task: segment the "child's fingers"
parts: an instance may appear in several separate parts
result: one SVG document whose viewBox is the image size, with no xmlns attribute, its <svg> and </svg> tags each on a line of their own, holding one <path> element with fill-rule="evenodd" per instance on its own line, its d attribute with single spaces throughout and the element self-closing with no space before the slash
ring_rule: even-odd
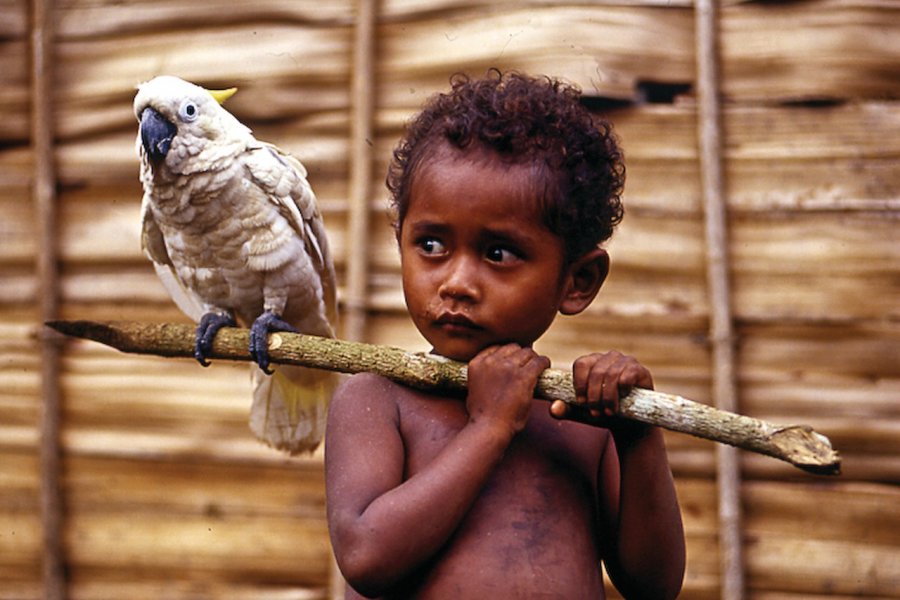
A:
<svg viewBox="0 0 900 600">
<path fill-rule="evenodd" d="M 606 414 L 611 415 L 618 412 L 619 398 L 627 394 L 644 380 L 643 374 L 647 370 L 632 357 L 616 353 L 615 358 L 605 373 L 604 382 L 603 407 Z"/>
<path fill-rule="evenodd" d="M 551 416 L 557 419 L 565 419 L 568 413 L 568 406 L 564 401 L 560 400 L 554 400 L 551 404 L 549 409 Z"/>
<path fill-rule="evenodd" d="M 471 363 L 483 362 L 488 360 L 500 350 L 501 346 L 490 346 L 481 350 L 470 362 Z"/>
<path fill-rule="evenodd" d="M 620 399 L 628 394 L 636 387 L 652 389 L 653 383 L 649 371 L 632 357 L 620 355 L 609 368 L 604 379 L 603 408 L 605 414 L 611 416 L 618 412 Z"/>
<path fill-rule="evenodd" d="M 548 356 L 535 354 L 533 359 L 540 370 L 540 372 L 550 368 L 551 364 L 551 361 Z"/>
<path fill-rule="evenodd" d="M 609 416 L 617 412 L 620 397 L 635 387 L 641 387 L 652 389 L 653 385 L 649 371 L 634 358 L 615 351 L 609 353 L 588 355 L 577 360 L 573 365 L 573 382 L 576 394 L 576 402 L 592 408 L 596 417 L 601 412 Z"/>
<path fill-rule="evenodd" d="M 498 369 L 520 371 L 535 379 L 551 365 L 548 357 L 537 354 L 531 347 L 523 347 L 514 343 L 494 346 L 483 349 L 470 363 L 470 370 L 481 369 Z"/>
<path fill-rule="evenodd" d="M 569 420 L 594 425 L 601 425 L 604 418 L 597 414 L 596 410 L 590 409 L 585 405 L 573 404 L 567 403 L 561 400 L 556 400 L 551 403 L 549 411 L 552 417 L 559 420 Z"/>
<path fill-rule="evenodd" d="M 603 376 L 614 359 L 609 353 L 604 354 L 591 354 L 577 359 L 573 365 L 573 382 L 577 401 L 583 403 L 594 403 L 600 400 L 601 396 L 600 391 L 605 386 L 603 382 Z"/>
<path fill-rule="evenodd" d="M 653 382 L 649 370 L 634 359 L 627 356 L 623 356 L 621 361 L 617 363 L 616 368 L 619 372 L 617 379 L 619 391 L 619 395 L 627 393 L 634 387 L 639 387 L 649 389 L 653 389 Z"/>
<path fill-rule="evenodd" d="M 611 394 L 615 387 L 614 381 L 610 379 L 609 374 L 610 365 L 606 365 L 604 368 L 600 369 L 595 368 L 590 374 L 588 382 L 587 405 L 593 407 L 594 411 L 601 410 L 605 415 L 610 415 L 614 410 L 617 397 Z"/>
<path fill-rule="evenodd" d="M 609 420 L 618 413 L 620 397 L 630 392 L 633 387 L 652 389 L 653 384 L 650 372 L 634 358 L 615 351 L 584 356 L 573 362 L 573 385 L 576 397 L 575 402 L 568 404 L 558 400 L 550 405 L 550 414 L 555 418 L 582 422 L 597 426 L 611 426 L 619 420 Z"/>
<path fill-rule="evenodd" d="M 593 363 L 590 356 L 584 356 L 576 360 L 573 364 L 573 386 L 577 402 L 587 402 L 587 383 L 591 368 Z"/>
<path fill-rule="evenodd" d="M 516 344 L 506 344 L 504 345 L 496 345 L 487 347 L 480 351 L 478 355 L 469 362 L 479 362 L 487 364 L 495 363 L 498 361 L 505 361 L 509 360 L 524 349 Z"/>
<path fill-rule="evenodd" d="M 501 346 L 496 347 L 496 357 L 507 359 L 514 364 L 520 367 L 524 367 L 531 366 L 539 372 L 549 367 L 550 362 L 548 357 L 536 353 L 531 347 L 523 347 L 514 343 Z"/>
<path fill-rule="evenodd" d="M 614 359 L 607 354 L 592 354 L 577 359 L 573 365 L 573 385 L 576 395 L 576 403 L 584 406 L 594 418 L 600 416 L 606 384 L 605 379 L 605 373 Z"/>
<path fill-rule="evenodd" d="M 614 415 L 618 407 L 619 389 L 619 380 L 625 365 L 623 361 L 624 356 L 620 353 L 614 351 L 605 354 L 592 371 L 589 383 L 589 397 L 606 416 Z"/>
</svg>

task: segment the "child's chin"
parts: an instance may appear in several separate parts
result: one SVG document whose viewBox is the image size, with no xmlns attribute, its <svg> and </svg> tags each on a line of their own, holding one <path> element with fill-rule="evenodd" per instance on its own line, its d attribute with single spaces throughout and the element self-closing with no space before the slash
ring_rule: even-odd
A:
<svg viewBox="0 0 900 600">
<path fill-rule="evenodd" d="M 476 356 L 479 352 L 465 352 L 443 351 L 435 347 L 431 352 L 432 354 L 451 360 L 467 363 Z"/>
<path fill-rule="evenodd" d="M 461 362 L 468 362 L 476 356 L 484 347 L 465 344 L 434 344 L 431 353 L 449 359 Z"/>
</svg>

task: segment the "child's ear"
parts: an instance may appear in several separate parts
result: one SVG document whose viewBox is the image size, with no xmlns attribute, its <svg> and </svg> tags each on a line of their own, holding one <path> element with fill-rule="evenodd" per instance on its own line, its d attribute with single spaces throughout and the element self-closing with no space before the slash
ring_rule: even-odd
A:
<svg viewBox="0 0 900 600">
<path fill-rule="evenodd" d="M 571 263 L 567 270 L 564 283 L 566 287 L 559 308 L 559 312 L 565 315 L 574 315 L 580 313 L 588 307 L 599 291 L 609 272 L 609 257 L 605 250 L 596 247 Z"/>
</svg>

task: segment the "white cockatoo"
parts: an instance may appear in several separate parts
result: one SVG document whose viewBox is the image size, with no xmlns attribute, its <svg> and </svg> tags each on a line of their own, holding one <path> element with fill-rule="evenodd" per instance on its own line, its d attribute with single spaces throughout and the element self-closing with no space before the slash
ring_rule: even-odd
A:
<svg viewBox="0 0 900 600">
<path fill-rule="evenodd" d="M 251 365 L 253 396 L 249 424 L 255 435 L 270 445 L 294 454 L 315 449 L 322 437 L 328 401 L 337 377 L 332 373 L 290 366 L 269 370 L 268 333 L 275 331 L 293 331 L 333 338 L 336 315 L 335 275 L 324 225 L 304 166 L 295 158 L 272 145 L 256 140 L 250 130 L 220 105 L 236 90 L 210 91 L 176 77 L 162 75 L 138 86 L 133 108 L 140 125 L 136 143 L 141 162 L 142 202 L 142 247 L 179 309 L 197 322 L 195 357 L 204 366 L 217 330 L 238 324 L 251 328 L 250 352 L 256 364 Z"/>
</svg>

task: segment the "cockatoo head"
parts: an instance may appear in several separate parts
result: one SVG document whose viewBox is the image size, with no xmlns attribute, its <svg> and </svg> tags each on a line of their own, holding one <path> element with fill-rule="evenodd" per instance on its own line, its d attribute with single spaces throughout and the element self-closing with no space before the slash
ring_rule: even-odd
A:
<svg viewBox="0 0 900 600">
<path fill-rule="evenodd" d="M 250 131 L 220 105 L 236 92 L 236 88 L 224 90 L 209 90 L 173 76 L 160 76 L 140 85 L 134 101 L 134 113 L 139 122 L 138 147 L 154 169 L 165 162 L 170 168 L 187 159 L 196 157 L 209 148 L 230 146 L 238 140 L 250 135 Z"/>
</svg>

